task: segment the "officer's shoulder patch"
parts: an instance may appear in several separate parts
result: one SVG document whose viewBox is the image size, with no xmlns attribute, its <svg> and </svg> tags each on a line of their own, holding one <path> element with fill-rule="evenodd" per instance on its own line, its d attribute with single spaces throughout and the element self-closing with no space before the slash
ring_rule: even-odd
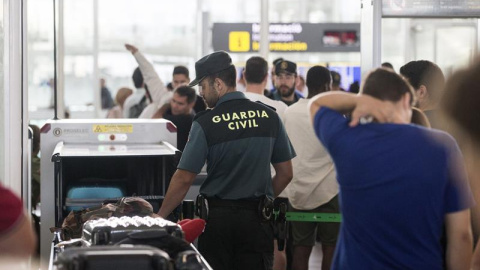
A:
<svg viewBox="0 0 480 270">
<path fill-rule="evenodd" d="M 260 104 L 269 108 L 273 110 L 274 111 L 276 111 L 276 108 L 266 104 L 260 101 L 256 101 L 256 103 Z"/>
<path fill-rule="evenodd" d="M 207 109 L 205 110 L 195 114 L 193 121 L 194 121 L 198 119 L 203 116 L 212 111 L 212 109 Z"/>
</svg>

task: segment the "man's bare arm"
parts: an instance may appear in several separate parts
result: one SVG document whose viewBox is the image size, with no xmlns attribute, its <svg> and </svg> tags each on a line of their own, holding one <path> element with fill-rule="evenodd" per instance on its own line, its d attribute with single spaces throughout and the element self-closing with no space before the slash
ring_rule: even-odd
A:
<svg viewBox="0 0 480 270">
<path fill-rule="evenodd" d="M 471 260 L 472 256 L 473 240 L 470 222 L 470 208 L 462 211 L 451 213 L 446 215 L 445 220 L 447 242 L 446 255 L 446 261 L 447 269 L 452 270 L 457 270 L 470 269 Z"/>
<path fill-rule="evenodd" d="M 285 188 L 290 182 L 293 177 L 293 174 L 292 163 L 290 159 L 289 161 L 272 164 L 276 172 L 273 178 L 272 186 L 273 185 L 274 196 L 277 197 Z"/>
<path fill-rule="evenodd" d="M 313 121 L 318 110 L 322 107 L 327 107 L 342 114 L 351 113 L 351 119 L 350 126 L 356 126 L 362 117 L 373 117 L 376 121 L 382 123 L 395 121 L 394 110 L 395 106 L 392 102 L 379 100 L 368 95 L 359 95 L 343 92 L 334 91 L 336 92 L 329 92 L 320 94 L 311 99 L 309 103 L 311 119 Z"/>
<path fill-rule="evenodd" d="M 165 94 L 169 93 L 168 92 L 163 82 L 158 75 L 153 66 L 138 49 L 138 48 L 133 45 L 129 44 L 125 44 L 125 48 L 132 53 L 138 64 L 144 78 L 144 82 L 148 87 L 153 102 L 158 103 L 157 105 L 160 106 L 168 102 L 171 97 Z"/>
<path fill-rule="evenodd" d="M 175 173 L 172 178 L 164 200 L 158 214 L 159 215 L 164 218 L 168 216 L 184 199 L 190 187 L 194 181 L 197 174 L 181 169 L 177 169 Z"/>
</svg>

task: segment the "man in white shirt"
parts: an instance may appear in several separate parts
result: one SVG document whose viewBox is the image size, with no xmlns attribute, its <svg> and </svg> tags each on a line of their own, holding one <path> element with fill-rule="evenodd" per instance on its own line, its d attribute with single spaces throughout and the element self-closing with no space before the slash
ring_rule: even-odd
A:
<svg viewBox="0 0 480 270">
<path fill-rule="evenodd" d="M 151 103 L 147 105 L 138 118 L 152 118 L 165 104 L 172 103 L 172 99 L 175 91 L 170 91 L 165 85 L 158 75 L 153 66 L 135 46 L 129 44 L 125 44 L 126 49 L 131 52 L 139 65 L 140 70 L 151 97 Z M 172 75 L 172 86 L 174 90 L 181 86 L 187 85 L 190 81 L 188 68 L 184 66 L 175 66 Z M 196 95 L 195 103 L 193 108 L 195 113 L 205 110 L 206 108 L 204 101 L 200 96 Z M 138 99 L 138 103 L 141 99 Z"/>
<path fill-rule="evenodd" d="M 269 106 L 274 108 L 279 116 L 283 121 L 283 116 L 284 112 L 287 108 L 287 105 L 281 101 L 273 100 L 265 96 L 264 95 L 264 91 L 267 84 L 268 78 L 268 64 L 264 58 L 260 57 L 252 57 L 247 60 L 245 68 L 243 72 L 246 84 L 245 96 L 253 101 L 259 101 Z"/>
<path fill-rule="evenodd" d="M 264 92 L 268 79 L 268 64 L 264 58 L 260 57 L 252 57 L 247 60 L 243 73 L 246 84 L 245 92 L 244 93 L 246 97 L 252 101 L 257 101 L 262 103 L 275 109 L 281 120 L 283 121 L 284 112 L 287 108 L 287 105 L 281 101 L 271 99 L 265 96 Z M 286 258 L 285 251 L 279 251 L 275 243 L 274 254 L 274 262 L 273 269 L 286 269 Z M 276 174 L 272 165 L 271 167 L 272 175 Z M 278 197 L 286 197 L 283 192 Z"/>
<path fill-rule="evenodd" d="M 124 104 L 124 117 L 129 119 L 129 112 L 131 107 L 139 103 L 145 92 L 144 91 L 145 86 L 147 87 L 151 96 L 151 103 L 145 107 L 139 117 L 140 118 L 152 118 L 153 116 L 162 105 L 169 103 L 172 98 L 173 93 L 166 88 L 164 83 L 158 75 L 153 66 L 135 46 L 129 44 L 125 44 L 126 49 L 132 53 L 136 60 L 139 66 L 140 73 L 143 79 L 141 82 L 135 82 L 136 92 L 127 99 Z"/>
<path fill-rule="evenodd" d="M 289 211 L 294 212 L 319 213 L 339 213 L 337 194 L 338 194 L 338 187 L 334 165 L 327 151 L 318 141 L 310 121 L 308 103 L 310 98 L 320 93 L 331 90 L 332 79 L 329 70 L 320 66 L 314 66 L 308 70 L 306 81 L 309 92 L 307 99 L 300 99 L 285 110 L 284 122 L 288 136 L 297 152 L 297 157 L 292 160 L 294 176 L 291 182 L 284 191 L 288 195 L 289 203 Z M 334 252 L 340 224 L 331 222 L 326 223 L 306 222 L 291 222 L 294 248 L 293 255 L 292 269 L 301 270 L 307 270 L 310 253 L 318 237 L 322 245 L 322 270 L 330 268 Z"/>
</svg>

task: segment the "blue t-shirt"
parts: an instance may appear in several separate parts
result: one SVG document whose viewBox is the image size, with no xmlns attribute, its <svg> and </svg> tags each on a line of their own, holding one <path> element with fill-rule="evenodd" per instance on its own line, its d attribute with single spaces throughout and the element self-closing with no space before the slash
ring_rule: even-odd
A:
<svg viewBox="0 0 480 270">
<path fill-rule="evenodd" d="M 453 138 L 444 132 L 426 129 L 415 125 L 389 124 L 372 123 L 351 128 L 348 125 L 349 120 L 333 110 L 323 107 L 316 113 L 314 124 L 316 134 L 329 152 L 335 164 L 340 188 L 340 201 L 343 218 L 332 269 L 442 269 L 442 250 L 439 240 L 441 236 L 445 214 L 462 210 L 472 206 L 473 200 L 468 185 L 459 150 Z"/>
</svg>

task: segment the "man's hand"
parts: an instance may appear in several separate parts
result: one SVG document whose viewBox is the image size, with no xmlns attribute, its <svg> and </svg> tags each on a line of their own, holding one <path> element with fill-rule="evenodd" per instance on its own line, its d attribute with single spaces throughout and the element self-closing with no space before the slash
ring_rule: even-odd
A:
<svg viewBox="0 0 480 270">
<path fill-rule="evenodd" d="M 360 123 L 361 119 L 366 119 L 370 121 L 374 119 L 380 123 L 388 123 L 401 122 L 401 117 L 398 113 L 397 105 L 395 103 L 388 101 L 382 101 L 373 97 L 363 94 L 357 95 L 349 93 L 336 91 L 319 94 L 310 100 L 309 104 L 312 123 L 317 112 L 322 107 L 327 107 L 340 113 L 345 114 L 351 114 L 351 121 L 349 125 L 352 127 L 356 126 Z"/>
<path fill-rule="evenodd" d="M 378 123 L 390 123 L 396 121 L 395 108 L 394 103 L 387 101 L 382 101 L 378 99 L 371 97 L 367 95 L 358 95 L 354 97 L 358 100 L 356 100 L 356 105 L 351 115 L 351 121 L 349 125 L 352 127 L 356 126 L 363 119 L 367 118 L 371 118 L 375 119 Z"/>
<path fill-rule="evenodd" d="M 129 44 L 125 44 L 125 48 L 133 54 L 137 52 L 138 50 L 139 49 L 134 46 Z"/>
<path fill-rule="evenodd" d="M 181 169 L 177 169 L 172 178 L 163 202 L 159 211 L 158 215 L 165 218 L 180 204 L 181 204 L 187 193 L 190 187 L 193 183 L 197 174 Z"/>
</svg>

